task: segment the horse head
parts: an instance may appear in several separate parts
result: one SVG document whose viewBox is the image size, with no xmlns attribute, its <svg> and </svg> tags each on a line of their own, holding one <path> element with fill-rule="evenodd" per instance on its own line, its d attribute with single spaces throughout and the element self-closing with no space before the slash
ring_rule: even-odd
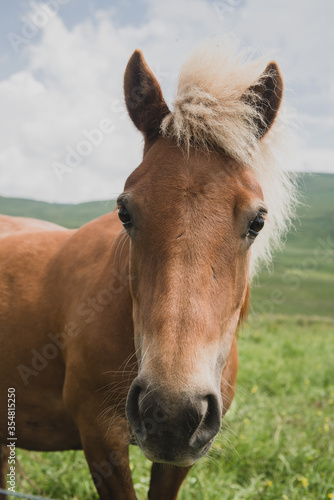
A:
<svg viewBox="0 0 334 500">
<path fill-rule="evenodd" d="M 272 126 L 281 102 L 283 85 L 280 73 L 275 63 L 270 63 L 262 74 L 248 87 L 241 86 L 237 94 L 215 95 L 209 74 L 200 73 L 201 80 L 189 63 L 180 78 L 179 90 L 173 113 L 168 108 L 158 82 L 148 67 L 140 51 L 135 51 L 126 68 L 124 83 L 126 105 L 132 121 L 145 137 L 143 161 L 126 181 L 124 192 L 117 198 L 119 217 L 130 240 L 130 270 L 135 342 L 139 371 L 128 393 L 126 411 L 136 441 L 149 460 L 188 467 L 207 452 L 220 428 L 222 416 L 230 405 L 234 392 L 237 367 L 236 330 L 248 306 L 249 272 L 252 246 L 265 224 L 268 209 L 261 186 L 252 165 L 251 156 Z"/>
</svg>

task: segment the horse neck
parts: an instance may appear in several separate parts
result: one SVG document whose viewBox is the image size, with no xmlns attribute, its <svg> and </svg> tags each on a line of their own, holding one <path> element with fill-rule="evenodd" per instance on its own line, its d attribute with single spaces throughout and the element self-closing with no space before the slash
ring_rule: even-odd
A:
<svg viewBox="0 0 334 500">
<path fill-rule="evenodd" d="M 117 215 L 114 211 L 91 222 L 74 232 L 58 250 L 50 263 L 48 275 L 46 281 L 46 296 L 52 296 L 52 301 L 54 313 L 54 322 L 58 323 L 60 328 L 66 322 L 69 315 L 78 315 L 90 307 L 95 307 L 97 313 L 101 308 L 106 311 L 109 302 L 129 301 L 129 243 L 127 235 L 120 229 Z"/>
</svg>

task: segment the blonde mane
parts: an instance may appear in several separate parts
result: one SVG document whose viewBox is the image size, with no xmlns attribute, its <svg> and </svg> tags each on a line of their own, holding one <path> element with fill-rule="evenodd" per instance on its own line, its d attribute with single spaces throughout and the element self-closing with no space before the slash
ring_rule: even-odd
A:
<svg viewBox="0 0 334 500">
<path fill-rule="evenodd" d="M 255 60 L 249 51 L 240 51 L 237 44 L 226 40 L 222 42 L 212 41 L 198 48 L 183 66 L 180 73 L 177 93 L 173 105 L 173 111 L 166 116 L 161 125 L 162 136 L 175 138 L 179 145 L 207 150 L 213 147 L 222 149 L 230 156 L 243 164 L 252 168 L 262 189 L 265 202 L 268 207 L 268 219 L 262 232 L 253 245 L 250 272 L 252 277 L 259 268 L 260 264 L 268 264 L 271 260 L 272 251 L 280 245 L 283 237 L 289 227 L 296 203 L 295 177 L 290 170 L 293 160 L 292 152 L 294 148 L 291 130 L 292 119 L 288 117 L 286 106 L 282 105 L 274 123 L 265 136 L 259 141 L 256 122 L 264 121 L 257 107 L 252 106 L 256 96 L 250 87 L 260 84 L 266 75 L 262 74 L 267 64 L 263 58 Z"/>
</svg>

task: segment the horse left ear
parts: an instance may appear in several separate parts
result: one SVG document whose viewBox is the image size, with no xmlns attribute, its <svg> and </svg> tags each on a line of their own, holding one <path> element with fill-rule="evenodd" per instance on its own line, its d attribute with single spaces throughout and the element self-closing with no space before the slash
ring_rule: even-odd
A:
<svg viewBox="0 0 334 500">
<path fill-rule="evenodd" d="M 159 134 L 160 126 L 162 120 L 169 112 L 168 107 L 164 100 L 160 86 L 147 64 L 140 50 L 136 50 L 131 57 L 127 65 L 124 76 L 124 92 L 127 109 L 130 117 L 135 125 L 144 135 L 146 139 L 152 139 Z"/>
<path fill-rule="evenodd" d="M 281 103 L 283 94 L 283 80 L 279 68 L 275 62 L 271 62 L 267 66 L 265 70 L 260 77 L 258 83 L 250 87 L 247 91 L 245 95 L 246 100 L 253 106 L 255 107 L 258 113 L 258 117 L 255 117 L 255 122 L 258 132 L 258 139 L 261 139 L 268 131 L 271 127 L 275 119 Z"/>
</svg>

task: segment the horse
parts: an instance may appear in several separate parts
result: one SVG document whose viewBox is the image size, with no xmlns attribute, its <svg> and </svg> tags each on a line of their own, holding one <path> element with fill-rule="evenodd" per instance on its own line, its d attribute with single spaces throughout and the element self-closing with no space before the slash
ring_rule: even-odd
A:
<svg viewBox="0 0 334 500">
<path fill-rule="evenodd" d="M 132 500 L 136 498 L 129 463 L 129 444 L 138 444 L 146 458 L 153 462 L 148 496 L 150 500 L 175 500 L 189 470 L 211 447 L 234 397 L 238 367 L 237 331 L 248 310 L 250 281 L 260 264 L 266 262 L 289 225 L 294 202 L 294 181 L 282 164 L 282 152 L 289 135 L 289 125 L 282 110 L 283 80 L 276 62 L 255 60 L 232 46 L 226 47 L 215 42 L 199 47 L 182 67 L 172 112 L 168 107 L 159 84 L 139 49 L 132 54 L 124 73 L 124 97 L 129 116 L 144 138 L 143 160 L 128 178 L 115 210 L 73 231 L 47 222 L 5 216 L 1 218 L 0 272 L 1 404 L 0 429 L 1 455 L 1 487 L 5 489 L 8 455 L 15 446 L 29 450 L 52 451 L 83 449 L 100 500 Z"/>
</svg>

